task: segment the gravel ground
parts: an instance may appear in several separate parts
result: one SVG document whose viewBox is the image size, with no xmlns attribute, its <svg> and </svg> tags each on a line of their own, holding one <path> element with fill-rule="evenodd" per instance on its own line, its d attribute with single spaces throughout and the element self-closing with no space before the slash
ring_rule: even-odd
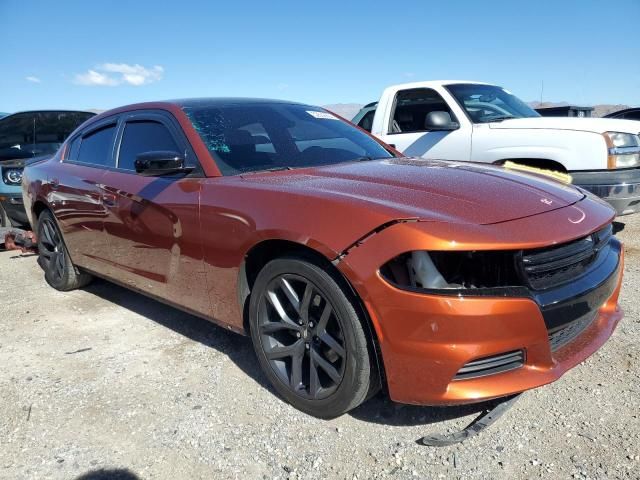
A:
<svg viewBox="0 0 640 480">
<path fill-rule="evenodd" d="M 14 252 L 0 252 L 0 479 L 59 479 L 334 478 L 358 479 L 379 478 L 640 478 L 640 345 L 640 215 L 623 218 L 627 228 L 619 235 L 626 243 L 627 261 L 622 303 L 627 315 L 609 342 L 596 354 L 554 384 L 526 393 L 497 424 L 462 445 L 435 449 L 415 444 L 423 434 L 461 428 L 473 417 L 471 408 L 429 408 L 395 405 L 380 395 L 351 413 L 331 421 L 316 420 L 293 409 L 276 396 L 261 374 L 248 339 L 100 280 L 81 291 L 60 294 L 47 286 L 33 256 L 22 256 Z"/>
</svg>

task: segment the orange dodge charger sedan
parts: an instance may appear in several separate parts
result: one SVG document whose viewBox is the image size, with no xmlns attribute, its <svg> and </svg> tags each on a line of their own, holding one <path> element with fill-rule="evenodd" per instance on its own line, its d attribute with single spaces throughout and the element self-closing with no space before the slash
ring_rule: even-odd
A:
<svg viewBox="0 0 640 480">
<path fill-rule="evenodd" d="M 183 100 L 138 104 L 105 112 L 80 125 L 53 158 L 27 166 L 22 184 L 25 206 L 38 235 L 39 261 L 51 286 L 62 291 L 84 286 L 94 276 L 102 277 L 251 337 L 261 367 L 277 391 L 297 409 L 325 419 L 348 412 L 383 387 L 396 402 L 429 405 L 461 404 L 505 397 L 552 382 L 596 351 L 608 339 L 622 316 L 618 302 L 623 266 L 622 244 L 611 234 L 614 212 L 606 203 L 576 187 L 537 175 L 479 164 L 406 158 L 356 127 L 322 108 L 284 101 L 227 98 Z"/>
</svg>

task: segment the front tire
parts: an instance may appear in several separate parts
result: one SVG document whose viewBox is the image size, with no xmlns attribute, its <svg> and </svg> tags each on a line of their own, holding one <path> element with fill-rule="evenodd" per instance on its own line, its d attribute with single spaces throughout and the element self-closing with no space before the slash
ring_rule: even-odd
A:
<svg viewBox="0 0 640 480">
<path fill-rule="evenodd" d="M 45 279 L 50 286 L 60 291 L 67 291 L 79 288 L 88 284 L 92 279 L 91 275 L 81 272 L 73 265 L 59 228 L 53 215 L 50 211 L 44 210 L 38 218 L 38 222 L 37 239 L 39 256 L 38 263 L 45 272 Z"/>
<path fill-rule="evenodd" d="M 252 290 L 249 310 L 251 336 L 261 367 L 278 393 L 297 409 L 320 418 L 334 418 L 356 407 L 366 399 L 372 384 L 372 368 L 370 351 L 362 321 L 350 297 L 331 274 L 311 261 L 299 258 L 283 258 L 270 261 L 259 273 Z"/>
</svg>

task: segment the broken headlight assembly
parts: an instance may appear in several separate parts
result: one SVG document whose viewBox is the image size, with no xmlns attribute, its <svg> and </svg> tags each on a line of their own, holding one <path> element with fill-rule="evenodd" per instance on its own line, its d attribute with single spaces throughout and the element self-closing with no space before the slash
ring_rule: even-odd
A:
<svg viewBox="0 0 640 480">
<path fill-rule="evenodd" d="M 386 281 L 399 288 L 408 290 L 447 294 L 492 295 L 513 295 L 515 290 L 526 291 L 516 266 L 516 251 L 414 251 L 399 255 L 383 265 L 379 271 Z"/>
</svg>

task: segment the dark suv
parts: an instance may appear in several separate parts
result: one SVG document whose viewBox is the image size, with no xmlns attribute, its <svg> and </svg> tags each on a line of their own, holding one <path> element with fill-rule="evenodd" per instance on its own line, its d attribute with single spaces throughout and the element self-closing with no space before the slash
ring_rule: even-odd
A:
<svg viewBox="0 0 640 480">
<path fill-rule="evenodd" d="M 80 111 L 27 111 L 17 113 L 0 118 L 0 227 L 11 226 L 28 226 L 28 219 L 24 210 L 21 189 L 22 173 L 25 163 L 35 158 L 45 158 L 55 153 L 70 133 L 85 121 L 96 114 Z"/>
</svg>

